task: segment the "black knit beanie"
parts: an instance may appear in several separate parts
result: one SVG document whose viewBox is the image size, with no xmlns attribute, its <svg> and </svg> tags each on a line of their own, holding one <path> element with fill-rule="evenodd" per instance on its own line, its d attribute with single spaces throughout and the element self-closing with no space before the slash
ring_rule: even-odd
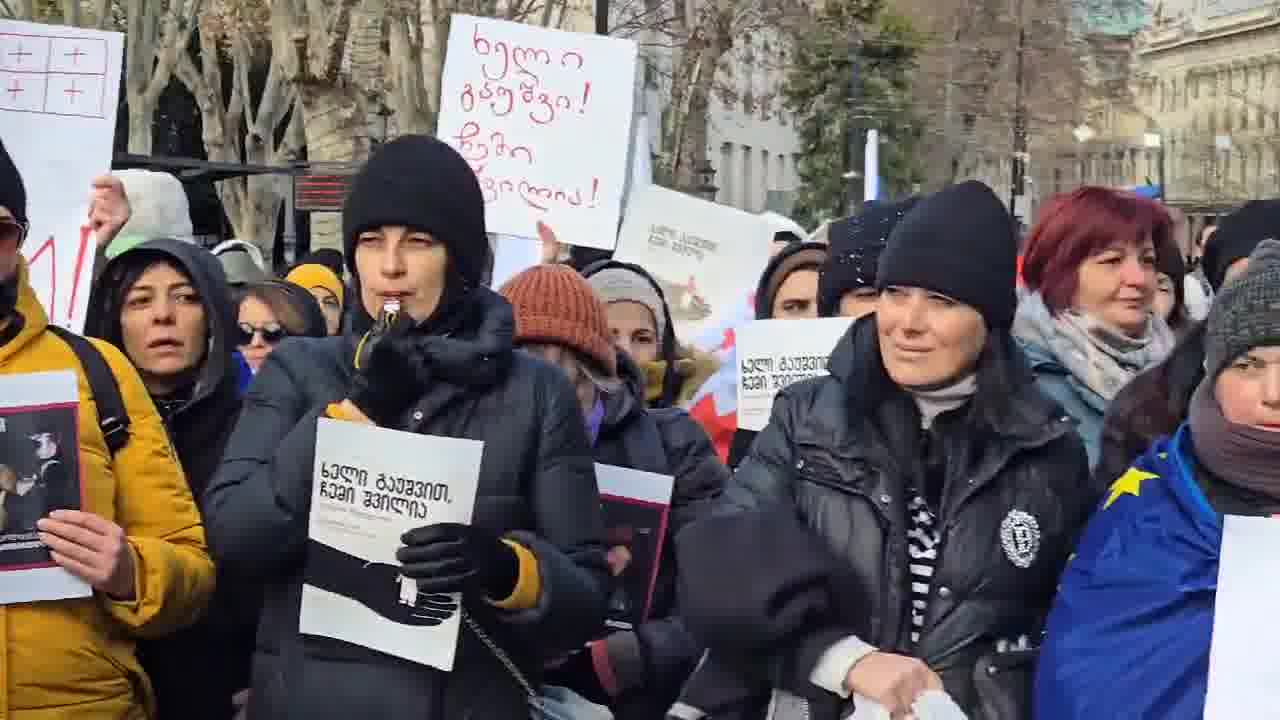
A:
<svg viewBox="0 0 1280 720">
<path fill-rule="evenodd" d="M 1247 203 L 1222 219 L 1216 231 L 1210 238 L 1204 251 L 1203 262 L 1206 278 L 1215 292 L 1221 291 L 1228 268 L 1238 260 L 1248 258 L 1260 242 L 1266 239 L 1280 239 L 1280 200 L 1255 200 Z"/>
<path fill-rule="evenodd" d="M 830 253 L 821 271 L 818 300 L 820 316 L 831 317 L 838 313 L 840 302 L 845 294 L 856 289 L 875 286 L 878 263 L 891 233 L 905 214 L 919 201 L 915 196 L 899 202 L 869 204 L 860 215 L 835 221 L 829 228 Z"/>
<path fill-rule="evenodd" d="M 878 268 L 877 286 L 880 290 L 891 286 L 920 287 L 942 294 L 971 306 L 982 315 L 988 327 L 1004 329 L 1011 326 L 1016 308 L 1016 273 L 1017 232 L 1013 218 L 988 186 L 976 181 L 967 181 L 944 189 L 921 200 L 893 229 Z"/>
<path fill-rule="evenodd" d="M 485 228 L 484 201 L 479 183 L 472 169 L 456 150 L 444 142 L 425 135 L 406 135 L 380 146 L 352 180 L 343 210 L 344 253 L 348 269 L 355 275 L 355 242 L 360 233 L 377 227 L 399 225 L 430 233 L 444 244 L 448 251 L 450 286 L 455 278 L 462 282 L 459 288 L 446 287 L 446 293 L 457 295 L 480 285 L 490 250 Z"/>
<path fill-rule="evenodd" d="M 27 209 L 27 199 L 24 184 L 21 176 L 2 141 L 0 141 L 0 205 L 6 208 L 19 223 L 25 224 L 28 220 L 26 213 Z"/>
</svg>

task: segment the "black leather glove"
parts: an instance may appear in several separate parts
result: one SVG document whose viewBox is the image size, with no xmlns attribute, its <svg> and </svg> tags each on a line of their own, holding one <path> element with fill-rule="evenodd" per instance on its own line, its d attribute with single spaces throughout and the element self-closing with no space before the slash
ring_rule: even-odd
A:
<svg viewBox="0 0 1280 720">
<path fill-rule="evenodd" d="M 419 590 L 424 593 L 481 592 L 489 599 L 500 600 L 509 597 L 514 590 L 519 574 L 519 559 L 513 549 L 495 534 L 482 528 L 454 523 L 438 523 L 410 530 L 401 537 L 406 546 L 397 551 L 397 558 L 402 564 L 401 573 L 418 581 Z"/>
<path fill-rule="evenodd" d="M 389 325 L 373 329 L 365 336 L 357 350 L 356 367 L 348 399 L 371 420 L 380 426 L 395 426 L 401 416 L 425 391 L 427 379 L 427 363 L 418 341 L 410 332 L 415 325 L 408 313 L 399 313 Z"/>
</svg>

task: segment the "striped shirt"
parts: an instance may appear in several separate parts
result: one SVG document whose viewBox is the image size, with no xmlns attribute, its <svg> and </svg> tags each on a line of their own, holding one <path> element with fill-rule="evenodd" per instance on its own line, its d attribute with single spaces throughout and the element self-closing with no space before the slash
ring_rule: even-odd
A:
<svg viewBox="0 0 1280 720">
<path fill-rule="evenodd" d="M 935 515 L 930 509 L 926 500 L 920 494 L 912 492 L 908 504 L 908 521 L 907 546 L 909 557 L 909 568 L 912 630 L 911 639 L 913 645 L 918 643 L 923 629 L 941 540 Z"/>
</svg>

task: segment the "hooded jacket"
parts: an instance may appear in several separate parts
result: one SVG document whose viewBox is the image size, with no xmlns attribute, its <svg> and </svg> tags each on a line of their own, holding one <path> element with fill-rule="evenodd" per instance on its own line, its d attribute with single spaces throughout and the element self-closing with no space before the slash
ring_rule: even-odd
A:
<svg viewBox="0 0 1280 720">
<path fill-rule="evenodd" d="M 123 300 L 129 289 L 121 286 L 132 269 L 162 260 L 175 264 L 191 281 L 203 302 L 208 329 L 208 349 L 189 392 L 173 403 L 156 398 L 194 494 L 198 498 L 203 492 L 219 463 L 222 449 L 238 414 L 240 403 L 237 392 L 238 368 L 232 357 L 236 341 L 236 308 L 230 296 L 223 271 L 216 258 L 203 248 L 174 239 L 156 239 L 141 244 L 117 256 L 106 265 L 93 289 L 84 333 L 123 348 L 121 313 Z"/>
<path fill-rule="evenodd" d="M 605 395 L 605 413 L 595 445 L 595 462 L 673 476 L 674 484 L 671 510 L 649 620 L 634 629 L 611 632 L 601 641 L 619 694 L 614 699 L 592 695 L 594 682 L 573 677 L 550 677 L 549 682 L 568 685 L 598 702 L 608 704 L 618 720 L 640 720 L 658 718 L 672 704 L 703 649 L 686 630 L 677 610 L 675 537 L 683 528 L 709 513 L 730 475 L 720 461 L 704 431 L 683 409 L 646 409 L 643 404 L 643 375 L 627 355 L 619 352 L 618 359 L 619 374 L 625 383 L 622 391 Z"/>
<path fill-rule="evenodd" d="M 140 244 L 114 257 L 101 272 L 91 299 L 85 333 L 123 347 L 121 312 L 129 287 L 146 267 L 155 262 L 168 261 L 189 278 L 203 303 L 208 330 L 207 351 L 189 389 L 173 399 L 156 398 L 194 497 L 199 498 L 214 475 L 240 409 L 238 366 L 232 358 L 236 315 L 221 266 L 207 250 L 175 239 L 157 239 Z M 220 569 L 215 596 L 206 615 L 196 624 L 176 634 L 142 643 L 138 653 L 153 683 L 161 718 L 224 720 L 232 716 L 231 695 L 248 686 L 257 610 L 258 589 Z"/>
<path fill-rule="evenodd" d="M 150 685 L 136 658 L 133 646 L 139 638 L 163 636 L 193 622 L 201 614 L 214 585 L 214 568 L 207 553 L 199 515 L 164 426 L 138 374 L 122 353 L 104 341 L 92 341 L 116 378 L 131 422 L 129 442 L 112 457 L 100 429 L 90 386 L 71 349 L 48 329 L 48 318 L 30 286 L 25 261 L 20 261 L 17 280 L 19 297 L 15 313 L 0 322 L 0 375 L 67 370 L 75 371 L 79 380 L 79 457 L 84 509 L 119 524 L 126 532 L 137 572 L 136 597 L 133 602 L 115 602 L 98 593 L 87 598 L 0 607 L 0 628 L 4 629 L 5 660 L 0 673 L 6 692 L 0 700 L 0 716 L 46 720 L 139 717 L 143 707 L 154 717 Z"/>
<path fill-rule="evenodd" d="M 528 717 L 527 698 L 510 672 L 468 627 L 462 629 L 453 671 L 446 673 L 341 641 L 302 635 L 298 631 L 317 427 L 329 404 L 346 398 L 354 375 L 353 362 L 362 333 L 350 332 L 330 338 L 285 338 L 265 361 L 249 393 L 220 468 L 204 499 L 210 542 L 219 562 L 265 584 L 264 604 L 258 632 L 249 715 L 252 719 L 418 718 L 422 720 Z M 573 391 L 561 370 L 513 349 L 514 319 L 507 301 L 486 288 L 477 288 L 458 296 L 448 335 L 424 334 L 420 347 L 434 377 L 429 390 L 413 402 L 393 427 L 403 431 L 484 441 L 473 524 L 500 533 L 532 551 L 537 560 L 541 589 L 535 607 L 506 611 L 482 601 L 464 600 L 466 611 L 535 685 L 544 662 L 587 643 L 603 621 L 607 572 L 598 495 L 586 429 Z"/>
</svg>

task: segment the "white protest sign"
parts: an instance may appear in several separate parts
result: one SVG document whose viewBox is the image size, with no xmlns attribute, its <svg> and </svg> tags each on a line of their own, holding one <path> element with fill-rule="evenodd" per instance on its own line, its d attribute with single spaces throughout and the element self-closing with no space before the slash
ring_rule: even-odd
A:
<svg viewBox="0 0 1280 720">
<path fill-rule="evenodd" d="M 460 599 L 456 594 L 418 595 L 415 582 L 401 577 L 395 554 L 404 532 L 421 526 L 445 522 L 470 524 L 475 503 L 483 442 L 416 434 L 323 418 L 318 421 L 308 547 L 299 629 L 303 633 L 334 638 L 447 671 L 452 669 L 460 626 Z"/>
<path fill-rule="evenodd" d="M 1228 516 L 1224 518 L 1211 644 L 1207 693 L 1204 720 L 1235 720 L 1269 714 L 1261 709 L 1280 707 L 1280 664 L 1264 661 L 1258 650 L 1280 647 L 1280 625 L 1269 620 L 1280 605 L 1280 583 L 1276 582 L 1275 559 L 1280 552 L 1280 520 L 1268 517 Z"/>
<path fill-rule="evenodd" d="M 736 343 L 740 372 L 739 377 L 737 415 L 739 429 L 762 431 L 768 423 L 774 399 L 778 392 L 794 382 L 827 374 L 828 358 L 854 320 L 846 317 L 802 320 L 757 320 L 747 323 L 737 330 Z"/>
<path fill-rule="evenodd" d="M 540 263 L 542 251 L 541 241 L 510 235 L 499 235 L 494 237 L 494 266 L 490 283 L 490 287 L 496 290 L 517 274 Z"/>
<path fill-rule="evenodd" d="M 0 20 L 0 137 L 23 178 L 27 196 L 27 215 L 31 226 L 22 251 L 27 260 L 31 284 L 53 323 L 78 332 L 84 327 L 97 242 L 86 222 L 91 179 L 110 172 L 120 83 L 123 37 L 120 33 Z"/>
<path fill-rule="evenodd" d="M 680 338 L 695 338 L 705 329 L 727 320 L 741 303 L 743 295 L 755 287 L 766 264 L 773 230 L 769 222 L 759 216 L 654 185 L 636 187 L 628 201 L 628 210 L 619 238 L 615 259 L 640 265 L 652 274 L 662 288 Z"/>
<path fill-rule="evenodd" d="M 535 237 L 538 220 L 551 227 L 562 243 L 607 249 L 613 249 L 627 175 L 627 153 L 631 136 L 637 47 L 634 41 L 555 30 L 455 13 L 452 18 L 442 86 L 437 136 L 457 148 L 476 171 L 485 197 L 487 227 L 493 233 Z"/>
</svg>

